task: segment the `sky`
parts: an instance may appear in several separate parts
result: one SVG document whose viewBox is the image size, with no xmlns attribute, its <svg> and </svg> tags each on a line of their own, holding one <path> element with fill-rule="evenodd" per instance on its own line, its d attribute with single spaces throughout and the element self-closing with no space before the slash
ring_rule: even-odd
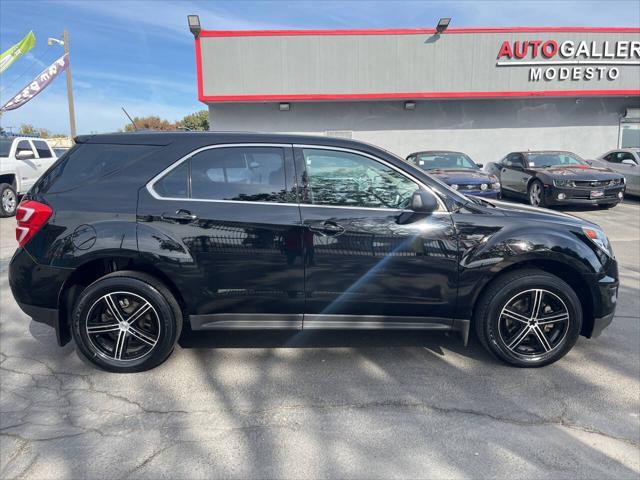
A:
<svg viewBox="0 0 640 480">
<path fill-rule="evenodd" d="M 33 29 L 36 36 L 36 46 L 0 76 L 0 105 L 4 103 L 23 88 L 41 71 L 63 53 L 61 46 L 47 46 L 47 37 L 61 37 L 65 28 L 69 31 L 77 133 L 118 131 L 128 123 L 120 107 L 125 107 L 132 116 L 158 115 L 173 122 L 206 106 L 197 100 L 194 43 L 185 19 L 188 14 L 199 14 L 203 30 L 353 28 L 432 28 L 441 17 L 452 17 L 451 27 L 532 26 L 640 26 L 640 0 L 559 1 L 549 0 L 455 1 L 337 1 L 199 1 L 177 0 L 134 1 L 122 0 L 0 0 L 0 51 L 4 51 Z M 16 110 L 2 114 L 0 125 L 16 129 L 25 122 L 55 133 L 69 133 L 65 79 L 62 75 L 30 102 Z"/>
</svg>

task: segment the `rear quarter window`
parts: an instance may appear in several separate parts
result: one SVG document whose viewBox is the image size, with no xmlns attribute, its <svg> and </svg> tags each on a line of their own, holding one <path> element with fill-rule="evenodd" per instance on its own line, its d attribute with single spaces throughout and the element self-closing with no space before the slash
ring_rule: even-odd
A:
<svg viewBox="0 0 640 480">
<path fill-rule="evenodd" d="M 137 145 L 99 144 L 81 144 L 74 147 L 58 160 L 54 165 L 41 179 L 34 188 L 35 193 L 57 193 L 73 189 L 111 175 L 123 169 L 130 163 L 154 155 L 162 146 Z"/>
</svg>

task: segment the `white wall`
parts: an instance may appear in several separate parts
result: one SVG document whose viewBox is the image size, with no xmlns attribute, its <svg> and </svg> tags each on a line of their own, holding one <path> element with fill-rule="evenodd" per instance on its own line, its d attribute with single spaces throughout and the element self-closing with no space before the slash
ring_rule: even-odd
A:
<svg viewBox="0 0 640 480">
<path fill-rule="evenodd" d="M 628 107 L 640 107 L 640 98 L 586 98 L 581 100 L 569 99 L 419 101 L 413 111 L 404 110 L 404 102 L 321 102 L 291 103 L 291 111 L 280 112 L 277 103 L 229 103 L 211 104 L 209 109 L 211 130 L 287 132 L 324 135 L 326 131 L 353 131 L 353 138 L 372 143 L 402 156 L 418 150 L 439 149 L 459 150 L 467 153 L 480 163 L 496 160 L 511 151 L 531 149 L 552 149 L 573 151 L 586 158 L 593 158 L 617 146 L 620 118 Z"/>
</svg>

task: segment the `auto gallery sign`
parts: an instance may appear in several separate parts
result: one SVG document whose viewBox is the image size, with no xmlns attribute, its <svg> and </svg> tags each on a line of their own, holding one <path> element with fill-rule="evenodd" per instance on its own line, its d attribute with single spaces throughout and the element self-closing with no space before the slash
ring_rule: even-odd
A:
<svg viewBox="0 0 640 480">
<path fill-rule="evenodd" d="M 620 66 L 640 66 L 640 41 L 621 40 L 617 41 L 573 41 L 569 40 L 560 42 L 552 39 L 545 40 L 527 40 L 505 41 L 500 46 L 497 57 L 497 67 L 529 67 L 528 82 L 565 81 L 617 80 L 620 76 Z"/>
<path fill-rule="evenodd" d="M 536 96 L 640 96 L 640 27 L 511 27 L 507 28 L 450 28 L 436 36 L 432 29 L 305 30 L 225 31 L 202 31 L 195 43 L 198 78 L 198 98 L 205 103 L 232 102 L 317 101 L 464 98 L 524 98 Z"/>
</svg>

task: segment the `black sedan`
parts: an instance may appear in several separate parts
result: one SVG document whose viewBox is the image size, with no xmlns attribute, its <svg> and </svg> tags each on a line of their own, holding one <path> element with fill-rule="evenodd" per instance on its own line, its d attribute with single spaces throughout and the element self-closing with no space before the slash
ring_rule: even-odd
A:
<svg viewBox="0 0 640 480">
<path fill-rule="evenodd" d="M 500 185 L 497 176 L 481 171 L 482 165 L 476 163 L 467 155 L 461 152 L 449 151 L 423 151 L 410 154 L 407 158 L 407 162 L 427 172 L 448 185 L 464 194 L 497 199 L 501 198 Z"/>
<path fill-rule="evenodd" d="M 527 151 L 525 152 L 512 152 L 498 162 L 491 162 L 486 166 L 486 170 L 500 179 L 503 195 L 527 199 L 531 205 L 538 207 L 557 205 L 595 205 L 605 208 L 612 208 L 624 198 L 625 180 L 623 176 L 607 168 L 594 167 L 574 153 L 561 151 Z"/>
</svg>

